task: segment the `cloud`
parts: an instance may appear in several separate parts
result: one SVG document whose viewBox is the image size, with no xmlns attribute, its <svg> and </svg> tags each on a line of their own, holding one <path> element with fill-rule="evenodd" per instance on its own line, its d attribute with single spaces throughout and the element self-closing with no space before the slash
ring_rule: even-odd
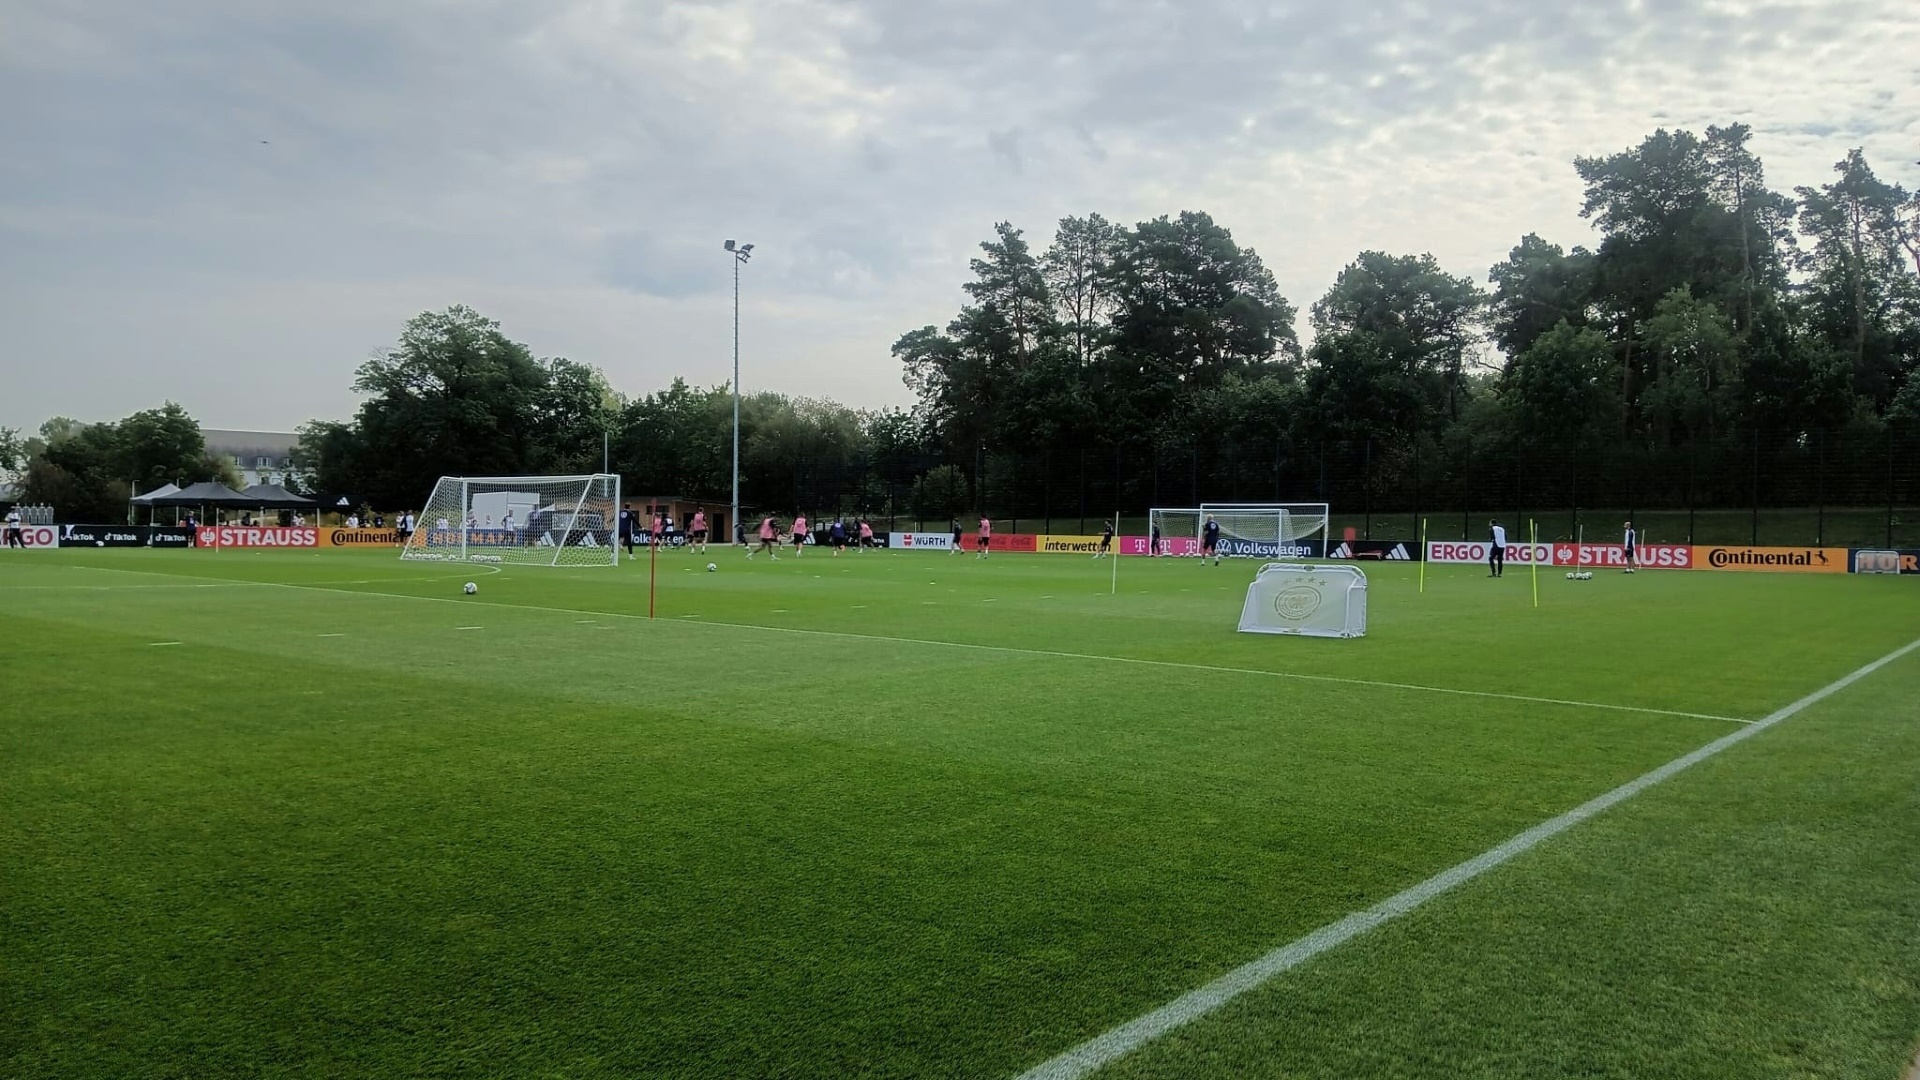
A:
<svg viewBox="0 0 1920 1080">
<path fill-rule="evenodd" d="M 31 426 L 50 413 L 114 417 L 169 395 L 223 426 L 278 426 L 351 411 L 350 370 L 418 309 L 472 302 L 536 349 L 602 365 L 624 391 L 642 394 L 678 374 L 713 383 L 730 372 L 732 272 L 721 239 L 759 245 L 741 280 L 748 384 L 875 405 L 907 399 L 886 348 L 900 331 L 951 316 L 975 245 L 1003 218 L 1043 246 L 1059 216 L 1098 211 L 1119 222 L 1202 208 L 1260 251 L 1290 299 L 1304 311 L 1357 250 L 1433 251 L 1451 271 L 1479 276 L 1528 230 L 1565 243 L 1590 242 L 1570 159 L 1628 147 L 1655 127 L 1748 121 L 1775 187 L 1824 182 L 1831 162 L 1861 144 L 1886 178 L 1912 182 L 1920 125 L 1920 16 L 1894 0 L 1474 0 L 1397 4 L 1203 2 L 834 0 L 490 0 L 477 4 L 95 0 L 13 0 L 0 52 L 0 124 L 0 318 L 9 328 L 0 423 Z"/>
</svg>

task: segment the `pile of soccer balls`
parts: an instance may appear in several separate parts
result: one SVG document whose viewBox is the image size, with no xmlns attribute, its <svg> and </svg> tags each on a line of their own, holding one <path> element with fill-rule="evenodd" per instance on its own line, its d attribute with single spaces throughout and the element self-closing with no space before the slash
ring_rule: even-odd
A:
<svg viewBox="0 0 1920 1080">
<path fill-rule="evenodd" d="M 1593 575 L 1592 571 L 1570 571 L 1566 574 L 1567 580 L 1588 580 L 1592 579 Z"/>
</svg>

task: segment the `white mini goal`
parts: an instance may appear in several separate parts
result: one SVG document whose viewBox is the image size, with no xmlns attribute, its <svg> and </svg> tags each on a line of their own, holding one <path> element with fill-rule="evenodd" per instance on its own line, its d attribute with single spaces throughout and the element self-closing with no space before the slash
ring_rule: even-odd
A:
<svg viewBox="0 0 1920 1080">
<path fill-rule="evenodd" d="M 1238 628 L 1239 632 L 1346 638 L 1356 638 L 1366 634 L 1367 579 L 1357 567 L 1283 563 L 1264 564 L 1248 588 Z"/>
<path fill-rule="evenodd" d="M 403 560 L 447 560 L 553 566 L 618 565 L 619 545 L 615 532 L 620 503 L 620 477 L 609 473 L 567 476 L 515 477 L 441 477 L 416 520 L 416 528 L 401 551 Z"/>
</svg>

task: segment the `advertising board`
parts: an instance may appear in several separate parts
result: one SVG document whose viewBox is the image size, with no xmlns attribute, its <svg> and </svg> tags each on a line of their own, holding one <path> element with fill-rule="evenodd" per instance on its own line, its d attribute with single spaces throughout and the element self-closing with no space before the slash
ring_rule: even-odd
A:
<svg viewBox="0 0 1920 1080">
<path fill-rule="evenodd" d="M 1797 548 L 1738 546 L 1696 546 L 1693 550 L 1693 566 L 1700 569 L 1807 573 L 1846 573 L 1850 566 L 1849 549 L 1812 547 Z"/>
<path fill-rule="evenodd" d="M 1906 575 L 1920 574 L 1920 549 L 1856 549 L 1851 552 L 1852 572 L 1858 574 L 1883 574 Z"/>
<path fill-rule="evenodd" d="M 213 526 L 198 528 L 196 536 L 196 546 L 203 548 L 242 547 L 285 548 L 310 548 L 320 546 L 319 530 L 315 527 L 267 527 Z"/>
</svg>

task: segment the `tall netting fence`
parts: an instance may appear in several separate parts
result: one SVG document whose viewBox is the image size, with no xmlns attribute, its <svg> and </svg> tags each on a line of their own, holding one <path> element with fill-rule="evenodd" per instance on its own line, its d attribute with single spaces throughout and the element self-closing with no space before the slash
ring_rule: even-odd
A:
<svg viewBox="0 0 1920 1080">
<path fill-rule="evenodd" d="M 797 461 L 790 490 L 755 490 L 756 501 L 811 514 L 855 513 L 895 530 L 939 531 L 956 518 L 969 527 L 984 512 L 1004 531 L 1093 534 L 1115 516 L 1123 534 L 1146 535 L 1150 508 L 1262 502 L 1331 504 L 1330 537 L 1399 540 L 1417 538 L 1423 519 L 1433 539 L 1479 538 L 1492 517 L 1511 523 L 1537 520 L 1542 538 L 1607 538 L 1630 517 L 1648 542 L 1667 543 L 1920 547 L 1920 425 L 1887 424 L 1834 430 L 1741 433 L 1708 440 L 1663 443 L 1651 438 L 1593 447 L 1549 433 L 1512 435 L 1461 446 L 1423 437 L 1198 442 L 1155 446 L 1089 446 L 1049 451 L 974 450 L 971 454 L 925 454 L 831 462 Z"/>
</svg>

